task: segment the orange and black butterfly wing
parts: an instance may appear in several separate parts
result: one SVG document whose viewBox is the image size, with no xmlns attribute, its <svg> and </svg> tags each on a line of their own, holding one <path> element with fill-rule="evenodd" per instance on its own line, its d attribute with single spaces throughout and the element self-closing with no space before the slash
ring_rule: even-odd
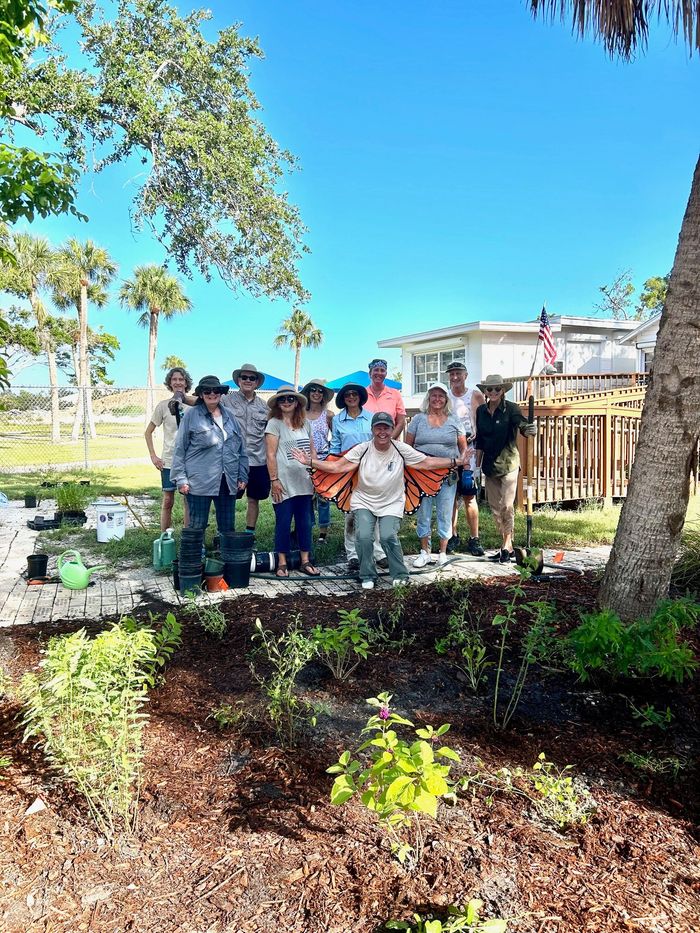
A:
<svg viewBox="0 0 700 933">
<path fill-rule="evenodd" d="M 431 497 L 436 495 L 449 472 L 449 469 L 423 470 L 416 470 L 405 464 L 404 469 L 405 495 L 405 505 L 404 510 L 406 514 L 412 514 L 416 512 L 423 497 L 427 496 Z"/>
<path fill-rule="evenodd" d="M 341 511 L 350 512 L 350 499 L 357 481 L 357 470 L 340 473 L 328 473 L 321 470 L 313 470 L 312 479 L 315 491 L 324 498 L 334 502 Z M 343 456 L 330 454 L 326 459 L 330 461 L 337 461 Z"/>
</svg>

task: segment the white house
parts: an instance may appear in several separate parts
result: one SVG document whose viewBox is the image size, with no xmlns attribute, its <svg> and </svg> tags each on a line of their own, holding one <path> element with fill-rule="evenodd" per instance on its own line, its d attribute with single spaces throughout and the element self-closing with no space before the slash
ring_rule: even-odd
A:
<svg viewBox="0 0 700 933">
<path fill-rule="evenodd" d="M 637 354 L 636 370 L 640 372 L 650 372 L 652 367 L 657 336 L 661 316 L 660 312 L 638 326 L 619 341 L 621 345 L 635 347 Z"/>
<path fill-rule="evenodd" d="M 445 369 L 452 360 L 462 360 L 469 371 L 468 384 L 473 385 L 491 372 L 507 376 L 529 376 L 534 355 L 537 351 L 535 373 L 539 373 L 545 366 L 542 345 L 538 340 L 539 320 L 521 323 L 478 321 L 378 341 L 379 348 L 400 348 L 402 353 L 402 394 L 408 407 L 417 407 L 430 381 L 445 380 Z M 550 322 L 553 339 L 557 349 L 556 370 L 568 373 L 602 373 L 638 371 L 638 350 L 634 343 L 623 343 L 622 339 L 639 329 L 639 323 L 634 321 L 551 315 Z"/>
</svg>

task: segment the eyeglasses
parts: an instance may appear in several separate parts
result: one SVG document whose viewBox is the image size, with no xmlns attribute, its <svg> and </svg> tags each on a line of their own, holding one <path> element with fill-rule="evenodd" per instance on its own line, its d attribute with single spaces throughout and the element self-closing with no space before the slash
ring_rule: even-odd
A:
<svg viewBox="0 0 700 933">
<path fill-rule="evenodd" d="M 485 392 L 492 393 L 498 393 L 502 391 L 504 386 L 500 385 L 502 386 L 485 386 L 484 388 Z"/>
<path fill-rule="evenodd" d="M 214 395 L 218 396 L 223 394 L 223 389 L 202 389 L 202 395 Z"/>
<path fill-rule="evenodd" d="M 239 379 L 241 381 L 248 381 L 253 382 L 257 381 L 257 376 L 250 374 L 240 374 Z"/>
<path fill-rule="evenodd" d="M 279 396 L 277 401 L 281 404 L 293 404 L 298 401 L 296 396 L 290 395 L 285 396 Z"/>
<path fill-rule="evenodd" d="M 319 393 L 317 392 L 323 393 L 323 387 L 319 386 L 310 386 L 308 391 L 311 393 L 314 392 Z"/>
</svg>

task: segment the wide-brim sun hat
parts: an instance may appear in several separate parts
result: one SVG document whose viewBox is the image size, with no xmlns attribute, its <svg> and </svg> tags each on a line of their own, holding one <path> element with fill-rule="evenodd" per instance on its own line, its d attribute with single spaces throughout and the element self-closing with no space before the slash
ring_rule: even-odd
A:
<svg viewBox="0 0 700 933">
<path fill-rule="evenodd" d="M 307 398 L 290 385 L 284 385 L 279 387 L 273 396 L 268 399 L 267 404 L 270 409 L 274 408 L 278 403 L 280 397 L 293 395 L 306 409 Z"/>
<path fill-rule="evenodd" d="M 255 365 L 250 363 L 245 363 L 241 366 L 232 372 L 232 379 L 240 388 L 240 377 L 243 372 L 254 374 L 257 379 L 256 388 L 259 388 L 263 383 L 265 379 L 265 374 L 259 371 Z"/>
<path fill-rule="evenodd" d="M 308 382 L 301 390 L 301 392 L 307 399 L 310 403 L 310 386 L 320 386 L 323 391 L 323 396 L 324 404 L 328 404 L 335 394 L 335 391 L 324 385 L 324 380 L 314 379 Z"/>
<path fill-rule="evenodd" d="M 485 388 L 488 386 L 502 386 L 505 394 L 513 387 L 513 382 L 506 380 L 499 374 L 491 374 L 486 376 L 482 382 L 477 384 L 480 391 L 485 392 Z"/>
<path fill-rule="evenodd" d="M 336 395 L 336 404 L 338 408 L 346 408 L 345 399 L 345 393 L 348 391 L 357 391 L 358 393 L 360 407 L 364 406 L 368 399 L 367 389 L 360 384 L 351 382 L 343 385 Z"/>
<path fill-rule="evenodd" d="M 198 384 L 194 390 L 194 394 L 198 397 L 201 397 L 204 389 L 214 389 L 219 390 L 222 394 L 226 394 L 230 391 L 230 386 L 221 383 L 217 376 L 213 375 L 208 375 L 201 378 Z"/>
</svg>

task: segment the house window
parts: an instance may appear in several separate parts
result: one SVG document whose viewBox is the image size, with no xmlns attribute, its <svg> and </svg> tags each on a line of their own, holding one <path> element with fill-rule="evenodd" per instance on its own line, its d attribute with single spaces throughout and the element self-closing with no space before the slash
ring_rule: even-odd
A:
<svg viewBox="0 0 700 933">
<path fill-rule="evenodd" d="M 413 394 L 422 394 L 426 392 L 429 384 L 437 381 L 446 382 L 445 370 L 448 364 L 454 361 L 465 362 L 465 348 L 460 348 L 452 350 L 413 355 Z"/>
<path fill-rule="evenodd" d="M 652 371 L 653 366 L 654 352 L 654 348 L 649 350 L 642 351 L 643 355 L 643 364 L 644 368 L 643 371 L 648 374 Z"/>
</svg>

